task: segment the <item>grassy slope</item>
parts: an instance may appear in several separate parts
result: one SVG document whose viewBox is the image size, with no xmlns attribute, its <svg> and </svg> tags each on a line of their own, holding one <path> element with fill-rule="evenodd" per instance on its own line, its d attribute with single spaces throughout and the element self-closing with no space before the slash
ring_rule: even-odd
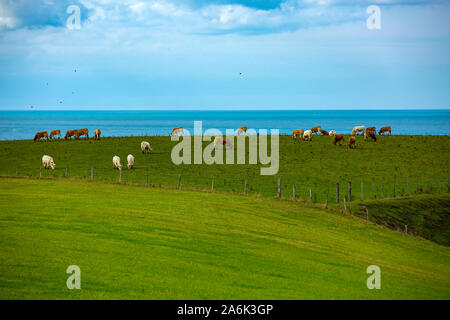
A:
<svg viewBox="0 0 450 320">
<path fill-rule="evenodd" d="M 303 207 L 292 202 L 260 198 L 135 187 L 96 183 L 18 179 L 4 179 L 0 180 L 0 298 L 167 298 L 260 299 L 325 298 L 396 299 L 401 298 L 448 299 L 450 295 L 450 254 L 449 249 L 421 239 L 408 236 L 315 208 Z M 71 291 L 66 288 L 66 267 L 72 264 L 80 265 L 82 275 L 82 291 Z M 382 274 L 382 290 L 368 290 L 366 286 L 366 267 L 372 264 L 380 265 Z"/>
<path fill-rule="evenodd" d="M 365 208 L 368 208 L 370 220 L 393 229 L 404 230 L 406 224 L 409 233 L 421 236 L 443 245 L 450 246 L 450 194 L 434 194 L 432 195 L 421 195 L 413 197 L 407 197 L 400 199 L 396 199 L 374 200 L 359 202 L 352 208 L 353 213 L 366 218 L 366 213 Z"/>
<path fill-rule="evenodd" d="M 436 182 L 439 178 L 441 191 L 447 191 L 447 182 L 450 175 L 450 136 L 379 136 L 377 143 L 364 141 L 362 137 L 358 136 L 357 149 L 349 150 L 345 147 L 335 147 L 331 144 L 332 138 L 315 136 L 312 142 L 293 143 L 290 137 L 282 136 L 280 142 L 280 167 L 279 174 L 275 176 L 261 176 L 258 165 L 174 165 L 170 160 L 171 149 L 177 143 L 170 141 L 169 137 L 141 137 L 109 138 L 98 141 L 59 141 L 34 143 L 30 141 L 0 141 L 0 175 L 14 175 L 18 166 L 19 174 L 38 176 L 41 158 L 44 153 L 54 156 L 57 167 L 56 172 L 44 171 L 44 176 L 64 177 L 66 166 L 69 166 L 69 176 L 86 179 L 90 177 L 90 169 L 93 165 L 96 180 L 118 181 L 119 173 L 112 168 L 112 156 L 119 155 L 124 163 L 128 154 L 133 153 L 136 158 L 135 170 L 123 170 L 123 182 L 145 184 L 145 171 L 149 169 L 149 180 L 151 184 L 176 187 L 178 179 L 178 174 L 182 172 L 182 188 L 210 190 L 212 177 L 215 176 L 215 189 L 223 191 L 243 192 L 243 179 L 248 178 L 249 193 L 273 196 L 276 192 L 278 178 L 282 178 L 284 197 L 292 197 L 292 183 L 296 185 L 297 197 L 307 198 L 311 187 L 314 202 L 325 202 L 325 192 L 330 192 L 330 198 L 334 198 L 336 181 L 341 183 L 341 200 L 347 192 L 347 181 L 352 180 L 354 197 L 359 198 L 361 181 L 364 181 L 364 198 L 371 197 L 371 183 L 375 181 L 374 190 L 376 195 L 381 197 L 381 184 L 384 183 L 384 196 L 392 196 L 392 181 L 397 180 L 396 195 L 406 193 L 406 177 L 409 177 L 410 191 L 415 190 L 416 179 L 419 181 L 419 189 L 426 190 L 426 180 L 430 179 L 431 190 L 436 190 Z M 155 152 L 151 155 L 141 155 L 140 150 L 140 143 L 143 139 L 150 141 Z"/>
</svg>

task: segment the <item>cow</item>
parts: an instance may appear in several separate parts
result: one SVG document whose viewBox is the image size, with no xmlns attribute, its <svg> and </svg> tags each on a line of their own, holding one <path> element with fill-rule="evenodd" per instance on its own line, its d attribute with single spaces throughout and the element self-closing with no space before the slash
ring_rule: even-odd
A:
<svg viewBox="0 0 450 320">
<path fill-rule="evenodd" d="M 127 162 L 128 166 L 127 164 L 128 169 L 132 169 L 134 165 L 134 156 L 130 154 L 127 157 Z"/>
<path fill-rule="evenodd" d="M 65 140 L 69 139 L 74 136 L 76 135 L 77 131 L 76 129 L 71 129 L 73 130 L 68 130 L 66 133 L 65 137 L 64 138 Z"/>
<path fill-rule="evenodd" d="M 99 140 L 101 135 L 101 131 L 100 129 L 96 129 L 94 132 L 94 139 L 97 140 L 97 139 Z"/>
<path fill-rule="evenodd" d="M 311 130 L 311 132 L 312 134 L 317 133 L 317 134 L 320 133 L 321 129 L 321 126 L 315 126 L 317 127 L 313 127 Z"/>
<path fill-rule="evenodd" d="M 214 147 L 215 149 L 217 145 L 225 145 L 227 149 L 231 149 L 233 146 L 231 142 L 226 138 L 221 137 L 219 136 L 220 137 L 215 137 L 214 142 Z"/>
<path fill-rule="evenodd" d="M 61 136 L 60 130 L 53 130 L 52 132 L 51 130 L 50 137 L 48 138 L 52 139 L 54 136 L 58 136 L 59 139 Z"/>
<path fill-rule="evenodd" d="M 79 139 L 81 135 L 82 137 L 83 135 L 87 138 L 85 139 L 89 139 L 88 130 L 87 128 L 84 128 L 82 129 L 77 130 L 75 134 L 75 138 L 78 139 Z"/>
<path fill-rule="evenodd" d="M 368 127 L 368 129 L 367 127 L 365 131 L 367 132 L 368 131 L 372 131 L 376 132 L 376 127 Z"/>
<path fill-rule="evenodd" d="M 247 130 L 247 127 L 245 126 L 243 126 L 239 128 L 237 134 L 237 135 L 241 135 L 239 134 L 243 133 L 245 134 Z"/>
<path fill-rule="evenodd" d="M 54 161 L 52 157 L 47 155 L 44 155 L 42 158 L 42 163 L 44 168 L 46 169 L 50 167 L 53 171 L 55 169 L 55 165 Z"/>
<path fill-rule="evenodd" d="M 380 129 L 378 134 L 380 135 L 383 134 L 383 136 L 385 132 L 386 132 L 390 133 L 388 134 L 391 135 L 391 127 L 389 126 L 385 126 L 387 127 L 383 127 Z"/>
<path fill-rule="evenodd" d="M 364 134 L 365 128 L 364 126 L 357 126 L 355 127 L 354 127 L 351 133 L 351 135 L 354 135 L 358 133 L 359 132 L 360 132 L 362 136 L 363 132 Z"/>
<path fill-rule="evenodd" d="M 48 132 L 46 131 L 42 131 L 44 132 L 40 132 L 36 133 L 36 134 L 33 140 L 34 142 L 38 141 L 42 138 L 44 138 L 48 140 Z"/>
<path fill-rule="evenodd" d="M 298 137 L 302 138 L 304 133 L 304 130 L 302 129 L 294 129 L 292 135 L 292 139 L 296 139 Z"/>
<path fill-rule="evenodd" d="M 141 150 L 143 154 L 146 153 L 151 153 L 152 151 L 152 149 L 149 142 L 145 141 L 142 141 L 141 144 Z"/>
<path fill-rule="evenodd" d="M 349 139 L 348 144 L 348 148 L 350 148 L 351 149 L 356 148 L 356 137 L 352 136 Z"/>
<path fill-rule="evenodd" d="M 329 132 L 328 132 L 325 130 L 320 130 L 320 133 L 325 136 L 329 136 Z"/>
<path fill-rule="evenodd" d="M 334 130 L 330 130 L 329 135 L 330 136 L 336 136 L 336 131 Z"/>
<path fill-rule="evenodd" d="M 174 136 L 175 134 L 182 135 L 183 133 L 183 127 L 179 126 L 181 127 L 177 127 L 172 130 L 171 136 Z"/>
<path fill-rule="evenodd" d="M 120 162 L 120 157 L 116 156 L 114 156 L 112 160 L 113 164 L 115 169 L 122 170 L 122 166 Z"/>
<path fill-rule="evenodd" d="M 375 132 L 377 131 L 373 130 L 366 130 L 364 134 L 364 138 L 365 140 L 369 138 L 375 141 L 376 141 L 376 137 Z"/>
<path fill-rule="evenodd" d="M 336 146 L 338 142 L 340 146 L 341 146 L 344 141 L 344 135 L 342 134 L 337 134 L 334 136 L 333 145 L 335 145 Z"/>
<path fill-rule="evenodd" d="M 304 130 L 303 138 L 304 140 L 311 141 L 312 139 L 312 130 L 306 130 L 305 132 Z"/>
</svg>

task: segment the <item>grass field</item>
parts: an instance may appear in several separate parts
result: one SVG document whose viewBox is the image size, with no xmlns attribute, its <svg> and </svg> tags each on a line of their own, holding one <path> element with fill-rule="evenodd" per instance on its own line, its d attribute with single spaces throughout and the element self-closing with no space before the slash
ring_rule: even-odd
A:
<svg viewBox="0 0 450 320">
<path fill-rule="evenodd" d="M 321 298 L 342 299 L 346 298 L 367 299 L 450 299 L 450 249 L 425 240 L 375 226 L 358 219 L 288 201 L 281 201 L 263 197 L 247 197 L 98 183 L 29 179 L 0 178 L 0 299 L 44 298 L 79 299 L 83 298 L 216 299 L 310 299 Z M 381 290 L 368 290 L 366 286 L 366 267 L 373 264 L 381 267 Z M 67 290 L 66 285 L 66 267 L 76 264 L 81 268 L 81 290 Z M 64 149 L 59 158 L 84 142 L 75 142 L 64 147 L 59 143 L 49 144 L 47 148 Z M 101 141 L 97 148 L 117 143 L 113 139 Z M 30 144 L 34 149 L 45 147 Z M 164 153 L 149 158 L 163 157 Z"/>
<path fill-rule="evenodd" d="M 283 198 L 292 198 L 292 184 L 296 186 L 297 198 L 307 199 L 311 188 L 313 202 L 324 203 L 327 191 L 331 199 L 335 197 L 336 183 L 340 182 L 340 195 L 342 200 L 348 191 L 348 181 L 352 182 L 353 199 L 360 199 L 361 182 L 363 182 L 363 194 L 365 199 L 372 197 L 372 182 L 374 186 L 374 196 L 379 198 L 383 195 L 390 198 L 393 194 L 393 182 L 396 182 L 396 195 L 407 194 L 406 180 L 408 177 L 410 193 L 415 192 L 417 183 L 418 192 L 429 192 L 448 191 L 448 180 L 450 176 L 450 136 L 379 136 L 377 142 L 369 142 L 358 136 L 357 149 L 349 150 L 346 146 L 338 147 L 333 146 L 331 137 L 315 136 L 312 142 L 304 142 L 294 143 L 289 136 L 280 136 L 280 164 L 278 174 L 273 176 L 260 176 L 260 165 L 174 165 L 171 160 L 171 149 L 178 142 L 171 142 L 169 137 L 139 137 L 105 138 L 99 141 L 89 140 L 69 141 L 59 140 L 35 143 L 31 141 L 0 141 L 0 175 L 27 175 L 38 176 L 42 155 L 47 154 L 53 156 L 57 167 L 55 171 L 43 170 L 43 177 L 65 177 L 67 166 L 69 178 L 82 179 L 90 179 L 92 166 L 94 170 L 94 179 L 98 181 L 119 181 L 119 171 L 113 169 L 112 158 L 116 154 L 122 158 L 122 165 L 126 165 L 126 157 L 131 152 L 136 158 L 134 170 L 123 169 L 121 182 L 145 185 L 147 169 L 149 183 L 155 186 L 177 187 L 178 175 L 181 174 L 181 188 L 193 190 L 210 190 L 213 176 L 215 191 L 243 192 L 245 178 L 248 182 L 248 193 L 274 197 L 277 191 L 277 181 L 280 177 L 282 181 Z M 141 155 L 139 143 L 143 140 L 150 141 L 155 153 L 148 155 Z"/>
</svg>

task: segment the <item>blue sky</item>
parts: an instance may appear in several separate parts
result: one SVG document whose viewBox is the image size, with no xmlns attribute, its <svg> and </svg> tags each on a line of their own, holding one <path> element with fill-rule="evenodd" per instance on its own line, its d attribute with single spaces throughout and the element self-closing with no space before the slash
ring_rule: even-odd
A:
<svg viewBox="0 0 450 320">
<path fill-rule="evenodd" d="M 450 1 L 388 0 L 357 1 L 343 0 L 235 0 L 197 0 L 0 0 L 0 109 L 101 109 L 163 109 L 170 108 L 243 109 L 329 109 L 450 108 Z M 71 30 L 66 27 L 68 5 L 78 5 L 81 10 L 81 30 Z M 381 30 L 367 30 L 368 5 L 378 5 L 381 10 Z"/>
</svg>

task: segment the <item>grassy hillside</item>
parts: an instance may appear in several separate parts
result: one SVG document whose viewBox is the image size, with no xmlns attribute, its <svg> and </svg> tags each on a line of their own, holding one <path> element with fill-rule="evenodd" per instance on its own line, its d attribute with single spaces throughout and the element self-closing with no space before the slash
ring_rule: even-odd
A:
<svg viewBox="0 0 450 320">
<path fill-rule="evenodd" d="M 136 137 L 108 138 L 97 141 L 92 140 L 39 142 L 25 141 L 0 141 L 0 175 L 15 175 L 17 170 L 19 175 L 39 176 L 39 171 L 42 155 L 47 154 L 53 156 L 57 167 L 54 172 L 48 170 L 43 172 L 43 176 L 65 177 L 66 167 L 70 178 L 90 179 L 91 167 L 94 167 L 95 181 L 117 181 L 120 173 L 112 168 L 112 156 L 119 155 L 125 165 L 127 154 L 132 153 L 136 159 L 135 169 L 122 171 L 122 182 L 145 185 L 147 169 L 150 185 L 177 187 L 178 175 L 182 173 L 181 188 L 190 189 L 210 190 L 212 177 L 215 177 L 215 188 L 220 191 L 243 192 L 244 179 L 248 179 L 248 193 L 272 196 L 276 194 L 278 177 L 282 179 L 283 187 L 283 197 L 292 198 L 292 185 L 296 184 L 297 198 L 309 199 L 309 189 L 311 188 L 314 202 L 324 202 L 327 191 L 331 199 L 335 197 L 336 183 L 340 182 L 341 200 L 348 193 L 347 181 L 352 181 L 354 198 L 360 198 L 361 181 L 365 200 L 372 196 L 372 183 L 374 183 L 374 195 L 378 198 L 382 196 L 382 187 L 387 198 L 393 195 L 393 182 L 396 181 L 396 195 L 407 194 L 406 181 L 408 177 L 410 192 L 415 192 L 417 182 L 419 191 L 436 191 L 439 182 L 439 191 L 448 191 L 448 183 L 450 163 L 450 136 L 381 136 L 376 143 L 364 141 L 363 137 L 358 136 L 356 150 L 333 146 L 331 137 L 315 136 L 312 142 L 293 143 L 289 136 L 281 136 L 280 145 L 280 162 L 279 173 L 275 176 L 260 176 L 260 165 L 174 165 L 171 160 L 171 151 L 176 142 L 171 142 L 169 137 Z M 143 140 L 150 141 L 154 151 L 152 155 L 141 155 L 139 143 Z"/>
<path fill-rule="evenodd" d="M 369 213 L 369 219 L 381 225 L 394 229 L 406 231 L 410 234 L 418 235 L 446 246 L 450 246 L 450 195 L 447 194 L 435 195 L 420 195 L 416 197 L 408 197 L 401 199 L 374 200 L 359 202 L 352 209 L 353 213 L 362 217 L 366 217 L 366 207 Z"/>
<path fill-rule="evenodd" d="M 351 218 L 286 201 L 264 198 L 158 189 L 97 183 L 0 178 L 0 298 L 51 298 L 74 299 L 84 298 L 215 299 L 292 299 L 313 298 L 402 299 L 448 299 L 450 295 L 450 252 L 448 248 L 423 240 L 385 229 Z M 71 291 L 66 288 L 66 267 L 74 264 L 81 268 L 81 291 Z M 381 266 L 381 290 L 367 290 L 366 285 L 366 267 L 373 264 Z M 62 149 L 61 144 L 55 142 L 54 147 Z M 79 143 L 66 144 L 74 147 Z M 104 145 L 112 141 L 105 140 Z"/>
</svg>

